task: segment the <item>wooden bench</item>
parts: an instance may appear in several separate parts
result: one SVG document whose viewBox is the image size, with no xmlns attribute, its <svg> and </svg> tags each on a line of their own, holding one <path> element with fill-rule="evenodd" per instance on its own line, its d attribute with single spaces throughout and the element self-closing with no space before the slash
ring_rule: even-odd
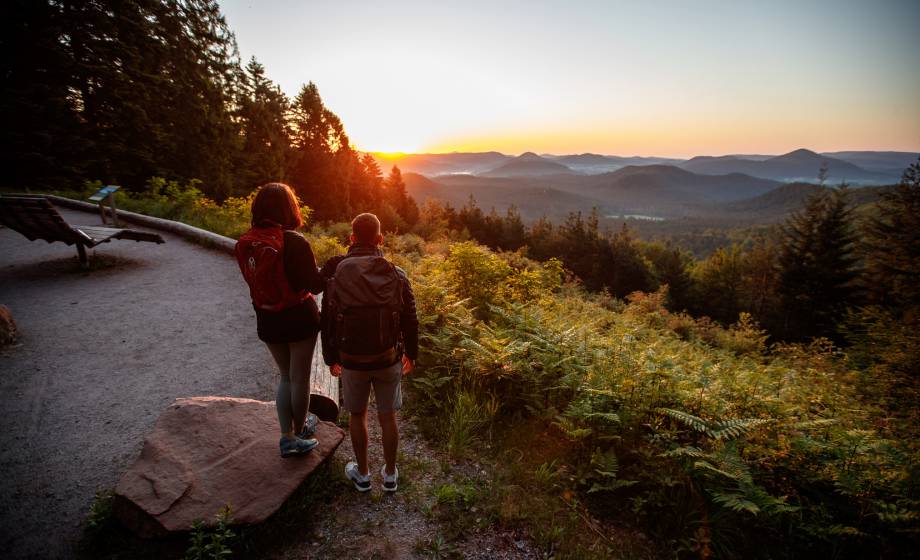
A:
<svg viewBox="0 0 920 560">
<path fill-rule="evenodd" d="M 58 241 L 77 246 L 81 267 L 88 268 L 87 247 L 91 248 L 114 239 L 122 239 L 160 243 L 165 243 L 159 234 L 129 229 L 76 225 L 69 225 L 48 200 L 44 196 L 24 195 L 0 195 L 0 223 L 22 234 L 31 241 L 42 239 L 49 243 Z"/>
</svg>

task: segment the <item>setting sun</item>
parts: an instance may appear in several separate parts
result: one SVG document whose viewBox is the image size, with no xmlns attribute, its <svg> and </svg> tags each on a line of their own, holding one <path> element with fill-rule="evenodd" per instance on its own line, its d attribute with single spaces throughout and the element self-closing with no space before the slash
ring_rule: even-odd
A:
<svg viewBox="0 0 920 560">
<path fill-rule="evenodd" d="M 488 3 L 404 3 L 358 6 L 347 3 L 269 5 L 230 0 L 222 4 L 244 55 L 256 54 L 285 91 L 292 96 L 307 78 L 317 83 L 327 105 L 347 123 L 350 139 L 364 151 L 411 153 L 465 151 L 633 154 L 669 156 L 715 155 L 734 152 L 781 153 L 804 145 L 817 150 L 871 149 L 916 150 L 920 145 L 920 73 L 920 41 L 912 23 L 920 16 L 916 2 L 881 3 L 785 2 L 766 4 L 710 2 L 608 3 L 509 2 L 500 11 Z M 301 26 L 310 19 L 327 22 L 303 34 Z M 351 30 L 343 43 L 339 29 Z"/>
</svg>

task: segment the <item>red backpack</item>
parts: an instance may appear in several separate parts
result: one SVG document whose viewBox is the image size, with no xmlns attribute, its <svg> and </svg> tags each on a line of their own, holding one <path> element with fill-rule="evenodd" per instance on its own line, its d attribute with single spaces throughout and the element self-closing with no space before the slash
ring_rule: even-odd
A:
<svg viewBox="0 0 920 560">
<path fill-rule="evenodd" d="M 276 312 L 298 304 L 313 296 L 307 291 L 295 292 L 290 286 L 284 268 L 284 231 L 279 227 L 254 227 L 241 236 L 235 247 L 235 253 L 243 276 L 249 286 L 253 305 L 260 309 Z"/>
</svg>

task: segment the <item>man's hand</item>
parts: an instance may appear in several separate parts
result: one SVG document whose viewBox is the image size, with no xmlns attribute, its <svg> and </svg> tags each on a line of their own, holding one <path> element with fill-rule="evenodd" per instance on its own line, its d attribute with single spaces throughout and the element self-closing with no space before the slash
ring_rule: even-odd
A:
<svg viewBox="0 0 920 560">
<path fill-rule="evenodd" d="M 409 374 L 413 370 L 414 366 L 413 362 L 407 355 L 403 354 L 402 359 L 402 364 L 403 368 L 402 371 L 402 375 L 405 376 Z"/>
<path fill-rule="evenodd" d="M 342 365 L 337 363 L 330 366 L 329 365 L 330 374 L 334 377 L 338 377 L 341 375 L 342 371 Z"/>
</svg>

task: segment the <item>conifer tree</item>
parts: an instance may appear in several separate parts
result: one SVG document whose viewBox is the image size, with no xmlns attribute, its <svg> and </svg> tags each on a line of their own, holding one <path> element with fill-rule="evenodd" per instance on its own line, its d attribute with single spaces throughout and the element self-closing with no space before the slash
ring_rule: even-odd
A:
<svg viewBox="0 0 920 560">
<path fill-rule="evenodd" d="M 874 363 L 885 364 L 889 373 L 903 373 L 920 379 L 920 160 L 906 170 L 899 184 L 892 189 L 882 192 L 875 214 L 863 225 L 861 251 L 865 265 L 863 284 L 867 293 L 867 304 L 849 315 L 846 327 L 851 359 L 863 365 Z M 904 397 L 912 398 L 909 390 Z"/>
<path fill-rule="evenodd" d="M 856 292 L 854 282 L 856 276 L 854 246 L 855 237 L 851 221 L 851 209 L 846 188 L 842 187 L 829 192 L 821 192 L 809 198 L 803 210 L 793 215 L 782 227 L 782 239 L 778 260 L 778 290 L 783 314 L 782 331 L 785 339 L 802 340 L 819 336 L 834 337 L 837 332 L 837 324 L 844 315 L 848 306 L 854 303 Z"/>
<path fill-rule="evenodd" d="M 384 182 L 384 190 L 387 200 L 396 211 L 405 224 L 410 227 L 418 221 L 418 207 L 408 194 L 400 169 L 394 165 Z"/>
<path fill-rule="evenodd" d="M 294 153 L 291 171 L 293 185 L 305 202 L 315 210 L 317 218 L 322 220 L 343 219 L 348 215 L 348 174 L 342 167 L 350 157 L 355 157 L 341 121 L 334 113 L 326 108 L 314 83 L 304 85 L 292 104 L 290 115 Z"/>
<path fill-rule="evenodd" d="M 743 256 L 740 246 L 735 244 L 728 248 L 721 247 L 706 259 L 698 264 L 695 270 L 696 284 L 696 306 L 698 311 L 726 324 L 731 324 L 738 320 L 739 313 L 743 310 L 742 301 L 743 279 Z"/>
<path fill-rule="evenodd" d="M 905 171 L 900 182 L 893 189 L 881 191 L 877 214 L 870 218 L 865 226 L 862 247 L 865 263 L 866 286 L 871 302 L 896 310 L 900 313 L 920 313 L 920 159 Z"/>
<path fill-rule="evenodd" d="M 286 117 L 289 101 L 276 84 L 266 77 L 264 67 L 253 57 L 245 68 L 243 95 L 241 99 L 239 112 L 243 147 L 241 157 L 241 181 L 246 192 L 265 182 L 287 180 L 290 155 L 289 134 Z"/>
</svg>

